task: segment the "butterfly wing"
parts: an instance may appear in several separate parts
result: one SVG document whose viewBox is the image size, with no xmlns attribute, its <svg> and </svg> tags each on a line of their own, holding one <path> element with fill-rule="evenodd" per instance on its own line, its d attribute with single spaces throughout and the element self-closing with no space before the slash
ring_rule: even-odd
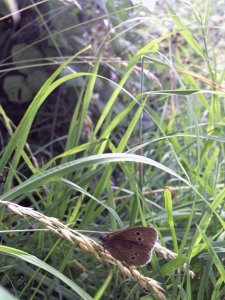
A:
<svg viewBox="0 0 225 300">
<path fill-rule="evenodd" d="M 146 265 L 151 259 L 151 252 L 148 247 L 141 245 L 128 241 L 115 240 L 112 244 L 106 246 L 106 248 L 111 254 L 114 258 L 125 262 L 129 265 L 138 267 Z"/>
<path fill-rule="evenodd" d="M 144 246 L 149 249 L 149 251 L 153 249 L 155 245 L 155 243 L 157 239 L 157 233 L 155 229 L 150 227 L 132 227 L 134 228 L 129 228 L 122 230 L 121 230 L 108 234 L 107 239 L 107 243 L 113 243 L 117 240 L 121 240 L 130 242 L 135 243 L 141 246 Z"/>
<path fill-rule="evenodd" d="M 151 253 L 157 239 L 157 233 L 154 228 L 146 227 L 133 227 L 135 228 L 130 228 L 114 232 L 107 235 L 104 239 L 104 247 L 111 253 L 113 257 L 121 261 L 125 261 L 128 264 L 134 266 L 142 266 L 147 264 L 151 259 Z"/>
</svg>

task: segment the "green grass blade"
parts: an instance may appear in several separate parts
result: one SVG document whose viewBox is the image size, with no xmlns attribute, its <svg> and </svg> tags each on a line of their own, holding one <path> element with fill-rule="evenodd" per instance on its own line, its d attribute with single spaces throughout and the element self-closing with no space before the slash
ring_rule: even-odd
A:
<svg viewBox="0 0 225 300">
<path fill-rule="evenodd" d="M 50 273 L 61 280 L 77 293 L 79 295 L 84 299 L 85 299 L 89 300 L 94 299 L 89 295 L 81 288 L 74 282 L 57 270 L 48 264 L 39 259 L 38 258 L 23 251 L 9 247 L 1 245 L 0 248 L 0 252 L 5 255 L 9 255 L 27 262 L 40 268 Z"/>
<path fill-rule="evenodd" d="M 111 279 L 112 281 L 112 277 L 113 273 L 112 270 L 111 270 L 108 275 L 103 284 L 94 297 L 94 300 L 98 300 L 101 299 L 105 291 L 110 283 Z"/>
<path fill-rule="evenodd" d="M 220 260 L 215 250 L 212 245 L 211 241 L 210 240 L 206 235 L 204 231 L 198 226 L 198 228 L 203 240 L 205 243 L 214 263 L 224 282 L 225 282 L 225 269 L 223 264 Z"/>
<path fill-rule="evenodd" d="M 168 222 L 170 229 L 173 242 L 174 251 L 177 253 L 178 253 L 178 246 L 176 234 L 174 224 L 173 215 L 172 200 L 171 193 L 169 189 L 170 188 L 165 188 L 164 190 L 165 206 L 167 213 L 168 218 Z"/>
<path fill-rule="evenodd" d="M 193 36 L 191 32 L 187 26 L 185 26 L 185 25 L 172 8 L 168 3 L 167 1 L 166 3 L 167 7 L 171 17 L 174 23 L 175 24 L 177 25 L 179 33 L 186 39 L 187 43 L 203 58 L 205 59 L 205 55 L 201 48 L 199 44 Z"/>
<path fill-rule="evenodd" d="M 107 103 L 102 113 L 96 126 L 94 131 L 94 135 L 97 135 L 98 132 L 107 116 L 111 110 L 121 90 L 128 79 L 135 66 L 140 59 L 141 57 L 145 55 L 151 51 L 156 51 L 160 42 L 172 35 L 172 31 L 171 33 L 165 35 L 149 43 L 141 49 L 134 55 L 130 61 L 125 73 L 118 86 L 113 93 Z"/>
</svg>

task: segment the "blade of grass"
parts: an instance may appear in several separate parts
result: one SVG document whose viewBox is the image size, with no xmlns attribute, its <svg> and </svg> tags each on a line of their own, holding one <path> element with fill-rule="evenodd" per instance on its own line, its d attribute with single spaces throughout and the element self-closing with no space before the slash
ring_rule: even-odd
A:
<svg viewBox="0 0 225 300">
<path fill-rule="evenodd" d="M 126 145 L 135 127 L 138 122 L 141 115 L 144 107 L 146 103 L 146 98 L 143 102 L 143 104 L 139 106 L 127 129 L 119 143 L 118 147 L 116 149 L 111 147 L 110 148 L 113 153 L 120 152 L 122 152 Z M 101 138 L 106 138 L 111 132 L 113 128 L 111 127 L 113 127 L 120 123 L 127 114 L 130 109 L 132 108 L 135 103 L 136 102 L 132 101 L 125 110 L 118 114 L 116 118 L 110 124 L 103 134 L 102 134 Z M 111 165 L 106 168 L 95 190 L 95 197 L 99 197 L 99 196 L 104 189 L 114 169 Z M 95 207 L 95 203 L 91 202 L 87 204 L 86 208 L 86 212 L 84 218 L 85 221 L 83 225 L 85 229 L 86 225 L 87 226 L 91 219 L 91 215 L 93 215 L 94 207 Z M 104 144 L 102 148 L 101 146 L 100 152 L 104 150 Z M 97 210 L 96 213 L 97 215 Z"/>
<path fill-rule="evenodd" d="M 205 55 L 202 49 L 197 41 L 196 41 L 188 27 L 184 24 L 176 13 L 168 3 L 166 0 L 165 4 L 166 3 L 167 8 L 174 23 L 175 24 L 177 25 L 179 33 L 182 35 L 187 42 L 195 51 L 198 54 L 204 59 L 205 59 Z"/>
<path fill-rule="evenodd" d="M 206 245 L 209 253 L 214 263 L 224 282 L 225 282 L 225 271 L 224 266 L 220 260 L 215 250 L 212 245 L 211 241 L 210 240 L 206 235 L 204 231 L 198 226 L 197 226 L 200 233 L 202 237 L 202 238 Z"/>
<path fill-rule="evenodd" d="M 0 200 L 8 200 L 12 199 L 21 195 L 25 192 L 29 192 L 39 186 L 45 184 L 52 182 L 68 173 L 72 172 L 78 169 L 88 167 L 94 165 L 111 163 L 126 162 L 139 162 L 144 164 L 153 166 L 173 176 L 190 187 L 194 191 L 200 196 L 203 201 L 208 205 L 207 201 L 190 182 L 183 178 L 174 171 L 158 162 L 148 158 L 139 155 L 122 153 L 107 153 L 109 154 L 104 154 L 89 156 L 90 157 L 81 158 L 71 162 L 63 164 L 43 172 L 38 175 L 34 175 L 28 179 L 18 186 L 14 188 L 2 195 L 1 194 Z M 214 209 L 211 211 L 215 212 L 214 205 L 208 207 Z M 216 204 L 222 200 L 217 198 Z"/>
<path fill-rule="evenodd" d="M 10 170 L 5 184 L 5 190 L 8 190 L 10 188 L 13 175 L 17 167 L 19 161 L 30 130 L 31 125 L 38 109 L 45 100 L 51 91 L 50 88 L 53 82 L 60 73 L 74 58 L 90 48 L 90 46 L 87 46 L 69 59 L 58 68 L 48 79 L 41 88 L 27 110 L 24 116 L 8 144 L 0 161 L 0 173 L 6 165 L 13 151 L 16 149 L 12 162 Z"/>
<path fill-rule="evenodd" d="M 168 275 L 174 274 L 174 272 L 178 270 L 178 269 L 182 267 L 186 260 L 186 257 L 183 255 L 179 255 L 173 260 L 172 260 L 165 264 L 160 268 L 160 272 L 163 276 Z"/>
<path fill-rule="evenodd" d="M 112 279 L 113 271 L 111 270 L 108 275 L 103 284 L 94 297 L 94 300 L 98 300 L 101 299 L 105 291 L 110 283 L 110 282 Z"/>
<path fill-rule="evenodd" d="M 170 188 L 165 188 L 164 191 L 165 204 L 165 208 L 167 212 L 169 228 L 170 228 L 172 238 L 173 242 L 173 247 L 175 252 L 178 253 L 178 246 L 176 234 L 174 226 L 173 215 L 172 200 L 171 193 L 169 189 Z"/>
<path fill-rule="evenodd" d="M 27 262 L 32 264 L 43 269 L 44 270 L 50 273 L 61 280 L 77 293 L 79 295 L 84 299 L 90 300 L 93 299 L 88 293 L 81 288 L 74 282 L 57 270 L 48 264 L 44 262 L 36 257 L 26 252 L 13 248 L 1 245 L 0 248 L 0 252 L 5 255 L 9 255 Z"/>
<path fill-rule="evenodd" d="M 225 189 L 223 189 L 215 198 L 207 209 L 204 215 L 199 223 L 198 228 L 201 228 L 201 231 L 205 232 L 210 223 L 212 215 L 212 211 L 216 215 L 219 221 L 222 225 L 225 230 L 225 223 L 215 211 L 222 202 L 224 200 L 225 194 Z M 194 236 L 192 241 L 192 245 L 190 248 L 190 258 L 194 257 L 198 252 L 198 248 L 197 250 L 198 245 L 202 238 L 202 236 L 199 230 L 197 230 Z"/>
<path fill-rule="evenodd" d="M 221 286 L 224 282 L 223 278 L 221 276 L 217 281 L 214 287 L 212 295 L 211 300 L 218 300 L 218 295 L 219 297 L 223 295 L 219 295 L 219 290 Z"/>
<path fill-rule="evenodd" d="M 102 126 L 103 123 L 105 119 L 111 110 L 122 88 L 126 82 L 138 61 L 139 61 L 141 57 L 151 51 L 155 52 L 158 48 L 158 44 L 165 39 L 166 39 L 173 34 L 172 32 L 170 33 L 165 35 L 157 39 L 156 39 L 149 43 L 137 52 L 132 58 L 126 70 L 124 75 L 119 84 L 118 87 L 113 93 L 107 103 L 102 113 L 96 126 L 94 131 L 94 135 L 97 135 L 97 133 Z"/>
<path fill-rule="evenodd" d="M 63 178 L 61 178 L 61 181 L 65 183 L 65 184 L 82 193 L 82 194 L 87 196 L 92 199 L 96 202 L 101 205 L 105 208 L 110 212 L 111 212 L 112 216 L 117 220 L 120 227 L 123 227 L 123 224 L 121 220 L 115 210 L 111 207 L 104 203 L 100 201 L 95 197 L 93 196 L 82 188 L 77 185 L 76 184 L 69 181 Z"/>
</svg>

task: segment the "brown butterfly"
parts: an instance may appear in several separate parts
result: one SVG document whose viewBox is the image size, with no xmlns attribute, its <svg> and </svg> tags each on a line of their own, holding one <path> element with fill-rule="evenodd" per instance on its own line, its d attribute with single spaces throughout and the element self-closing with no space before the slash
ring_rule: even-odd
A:
<svg viewBox="0 0 225 300">
<path fill-rule="evenodd" d="M 139 226 L 141 227 L 134 227 L 121 230 L 117 231 L 107 234 L 103 234 L 99 236 L 103 246 L 114 258 L 127 263 L 129 265 L 138 267 L 146 265 L 151 259 L 152 251 L 155 245 L 157 238 L 157 233 L 155 229 L 150 227 L 145 227 Z"/>
</svg>

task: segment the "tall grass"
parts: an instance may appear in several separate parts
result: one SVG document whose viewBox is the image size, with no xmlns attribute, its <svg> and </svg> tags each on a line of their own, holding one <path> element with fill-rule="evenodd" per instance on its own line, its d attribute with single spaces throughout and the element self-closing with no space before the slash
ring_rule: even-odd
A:
<svg viewBox="0 0 225 300">
<path fill-rule="evenodd" d="M 110 80 L 99 74 L 99 67 L 102 58 L 103 44 L 90 71 L 58 76 L 75 59 L 90 47 L 85 47 L 64 63 L 48 78 L 31 103 L 16 130 L 12 126 L 5 110 L 0 105 L 0 112 L 8 133 L 9 139 L 0 159 L 0 173 L 9 168 L 6 181 L 2 184 L 1 207 L 2 240 L 1 253 L 1 284 L 0 299 L 6 299 L 4 286 L 11 294 L 7 299 L 123 299 L 152 299 L 157 296 L 151 290 L 145 290 L 136 282 L 121 274 L 117 266 L 109 265 L 83 249 L 53 235 L 51 231 L 28 230 L 43 228 L 37 220 L 23 216 L 6 208 L 2 201 L 7 201 L 31 207 L 44 215 L 57 218 L 69 227 L 96 240 L 99 233 L 137 225 L 154 226 L 158 232 L 161 245 L 176 253 L 176 259 L 168 261 L 154 254 L 151 264 L 141 269 L 141 274 L 160 282 L 166 299 L 221 299 L 225 296 L 224 243 L 224 195 L 224 95 L 225 88 L 222 84 L 225 73 L 220 68 L 221 62 L 216 60 L 219 49 L 210 47 L 210 3 L 206 1 L 203 15 L 192 7 L 192 19 L 185 18 L 180 15 L 167 2 L 167 13 L 164 17 L 173 28 L 140 48 L 130 59 L 118 82 L 110 81 L 114 89 L 89 135 L 89 140 L 82 144 L 81 136 L 85 128 L 85 122 L 96 82 L 100 78 L 104 83 Z M 48 101 L 48 96 L 59 86 L 79 77 L 85 78 L 85 86 L 75 107 L 66 139 L 64 152 L 51 158 L 38 169 L 27 150 L 26 145 L 35 118 L 42 104 Z M 129 89 L 129 81 L 143 58 L 142 72 L 148 69 L 156 70 L 163 77 L 166 73 L 173 84 L 164 81 L 161 90 L 150 89 L 133 94 Z M 162 47 L 169 44 L 176 33 L 182 36 L 182 44 L 169 47 L 169 53 L 163 54 Z M 128 103 L 119 112 L 115 109 L 122 96 Z M 144 113 L 151 122 L 147 131 L 142 130 Z M 22 173 L 22 169 L 29 170 L 27 179 Z M 195 271 L 195 277 L 191 278 L 189 270 Z M 160 22 L 160 17 L 155 14 L 154 18 Z M 189 65 L 181 62 L 189 59 Z"/>
</svg>

